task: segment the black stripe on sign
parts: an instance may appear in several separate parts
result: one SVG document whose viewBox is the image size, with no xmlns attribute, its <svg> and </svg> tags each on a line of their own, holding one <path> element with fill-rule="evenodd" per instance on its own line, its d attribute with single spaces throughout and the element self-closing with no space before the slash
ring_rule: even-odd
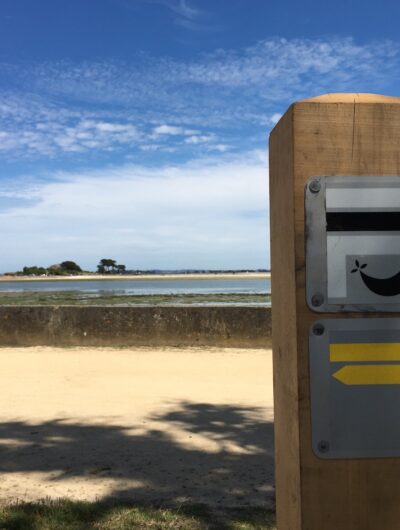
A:
<svg viewBox="0 0 400 530">
<path fill-rule="evenodd" d="M 387 211 L 379 212 L 326 212 L 327 231 L 400 231 L 400 212 Z"/>
</svg>

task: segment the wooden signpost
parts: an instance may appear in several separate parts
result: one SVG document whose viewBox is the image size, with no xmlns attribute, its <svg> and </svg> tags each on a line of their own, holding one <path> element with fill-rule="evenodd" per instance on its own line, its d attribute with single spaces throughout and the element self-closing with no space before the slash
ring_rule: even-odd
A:
<svg viewBox="0 0 400 530">
<path fill-rule="evenodd" d="M 275 415 L 277 514 L 279 530 L 397 530 L 400 526 L 400 319 L 399 304 L 400 202 L 396 202 L 400 187 L 400 98 L 363 94 L 330 94 L 293 103 L 270 135 L 270 191 L 272 299 Z"/>
</svg>

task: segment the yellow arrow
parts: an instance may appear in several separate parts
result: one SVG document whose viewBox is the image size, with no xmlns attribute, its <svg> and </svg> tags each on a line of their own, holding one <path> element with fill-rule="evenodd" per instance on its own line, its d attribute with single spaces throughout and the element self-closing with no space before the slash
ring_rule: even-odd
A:
<svg viewBox="0 0 400 530">
<path fill-rule="evenodd" d="M 329 345 L 330 361 L 333 362 L 352 362 L 361 361 L 367 362 L 376 361 L 400 361 L 400 343 L 358 343 L 336 344 L 334 343 Z"/>
<path fill-rule="evenodd" d="M 387 365 L 351 365 L 343 367 L 332 375 L 334 378 L 346 385 L 400 385 L 400 364 Z"/>
</svg>

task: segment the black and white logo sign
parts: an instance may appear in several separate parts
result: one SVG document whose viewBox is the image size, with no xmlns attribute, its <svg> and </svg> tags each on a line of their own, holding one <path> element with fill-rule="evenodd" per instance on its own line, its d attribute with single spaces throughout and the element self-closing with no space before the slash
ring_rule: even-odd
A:
<svg viewBox="0 0 400 530">
<path fill-rule="evenodd" d="M 316 310 L 345 310 L 351 306 L 351 311 L 360 306 L 360 311 L 370 310 L 387 311 L 399 310 L 393 306 L 400 305 L 400 177 L 317 177 L 319 185 L 306 188 L 306 262 L 307 298 L 311 307 L 313 299 L 323 300 L 320 307 L 312 307 Z"/>
</svg>

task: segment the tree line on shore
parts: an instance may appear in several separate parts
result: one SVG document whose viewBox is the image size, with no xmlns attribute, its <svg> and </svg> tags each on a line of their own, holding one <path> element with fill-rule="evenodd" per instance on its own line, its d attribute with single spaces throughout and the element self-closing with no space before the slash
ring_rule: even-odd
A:
<svg viewBox="0 0 400 530">
<path fill-rule="evenodd" d="M 57 264 L 46 267 L 34 265 L 35 266 L 24 266 L 22 270 L 12 273 L 6 273 L 6 275 L 29 276 L 64 276 L 77 275 L 92 272 L 90 271 L 83 271 L 81 267 L 76 262 L 67 260 Z M 118 264 L 116 260 L 103 258 L 97 266 L 97 273 L 102 274 L 122 274 L 126 272 L 126 266 L 122 264 Z"/>
<path fill-rule="evenodd" d="M 116 260 L 103 258 L 98 264 L 96 271 L 89 271 L 83 270 L 75 261 L 64 261 L 58 264 L 52 265 L 48 267 L 38 266 L 24 266 L 21 271 L 4 273 L 4 276 L 72 276 L 86 274 L 117 274 L 121 275 L 125 274 L 136 275 L 173 274 L 222 274 L 230 273 L 235 274 L 255 272 L 262 273 L 270 272 L 269 269 L 189 269 L 173 269 L 169 270 L 161 269 L 149 269 L 143 270 L 141 269 L 127 270 L 125 265 L 118 264 Z"/>
</svg>

